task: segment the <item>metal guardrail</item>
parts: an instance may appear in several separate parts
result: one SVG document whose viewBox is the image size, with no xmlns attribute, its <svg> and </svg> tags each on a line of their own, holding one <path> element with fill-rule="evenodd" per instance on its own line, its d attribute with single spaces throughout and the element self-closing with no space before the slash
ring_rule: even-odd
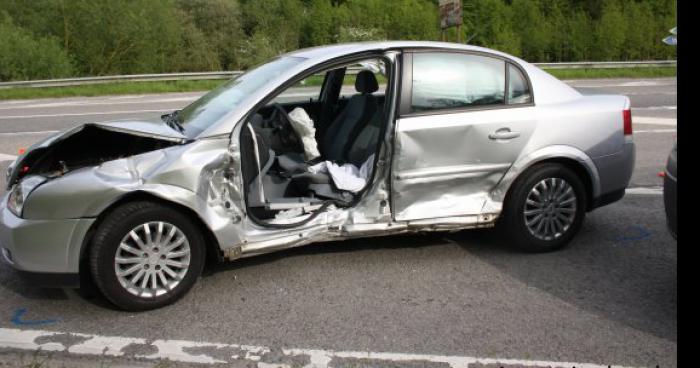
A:
<svg viewBox="0 0 700 368">
<path fill-rule="evenodd" d="M 676 60 L 663 60 L 659 61 L 628 61 L 606 62 L 571 62 L 549 63 L 534 63 L 534 65 L 544 69 L 574 69 L 591 68 L 604 69 L 627 68 L 652 67 L 675 67 L 677 64 Z"/>
<path fill-rule="evenodd" d="M 89 77 L 42 80 L 0 82 L 0 89 L 24 87 L 54 87 L 109 83 L 114 82 L 172 81 L 183 80 L 205 80 L 228 79 L 242 74 L 245 71 L 221 71 L 219 72 L 200 72 L 178 73 L 154 74 L 122 75 Z M 631 61 L 609 62 L 574 62 L 552 63 L 533 63 L 538 67 L 546 69 L 615 68 L 650 67 L 672 67 L 677 65 L 675 60 L 664 60 L 662 61 Z"/>
<path fill-rule="evenodd" d="M 132 81 L 136 82 L 151 81 L 201 80 L 228 79 L 240 75 L 244 72 L 242 71 L 223 71 L 221 72 L 202 72 L 180 73 L 152 74 L 122 75 L 71 78 L 47 80 L 14 81 L 8 82 L 0 82 L 0 89 L 5 88 L 28 87 L 52 87 L 97 84 L 116 82 L 127 82 Z"/>
</svg>

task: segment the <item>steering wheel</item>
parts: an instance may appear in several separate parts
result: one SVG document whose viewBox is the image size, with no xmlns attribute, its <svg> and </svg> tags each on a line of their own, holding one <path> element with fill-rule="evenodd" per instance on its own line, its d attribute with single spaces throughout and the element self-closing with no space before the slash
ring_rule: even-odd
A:
<svg viewBox="0 0 700 368">
<path fill-rule="evenodd" d="M 291 119 L 285 109 L 278 103 L 273 103 L 272 106 L 274 110 L 270 119 L 270 126 L 283 144 L 288 147 L 296 146 L 303 151 L 302 141 L 297 132 L 292 126 Z M 279 114 L 282 118 L 276 118 L 275 114 Z"/>
</svg>

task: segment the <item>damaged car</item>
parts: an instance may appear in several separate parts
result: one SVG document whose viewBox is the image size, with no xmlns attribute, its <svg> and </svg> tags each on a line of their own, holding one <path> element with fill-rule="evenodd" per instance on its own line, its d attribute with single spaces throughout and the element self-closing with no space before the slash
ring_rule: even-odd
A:
<svg viewBox="0 0 700 368">
<path fill-rule="evenodd" d="M 0 245 L 4 259 L 39 286 L 78 287 L 82 276 L 89 276 L 108 300 L 124 310 L 146 310 L 168 305 L 184 295 L 201 275 L 205 262 L 229 261 L 316 242 L 414 232 L 447 231 L 498 226 L 511 244 L 527 252 L 555 251 L 570 242 L 581 227 L 586 213 L 622 198 L 631 176 L 635 156 L 629 98 L 616 95 L 584 95 L 531 64 L 507 54 L 486 48 L 442 42 L 392 41 L 332 45 L 295 51 L 278 57 L 227 82 L 182 109 L 163 115 L 160 119 L 104 122 L 81 125 L 37 143 L 20 156 L 7 170 L 7 190 L 0 207 Z"/>
</svg>

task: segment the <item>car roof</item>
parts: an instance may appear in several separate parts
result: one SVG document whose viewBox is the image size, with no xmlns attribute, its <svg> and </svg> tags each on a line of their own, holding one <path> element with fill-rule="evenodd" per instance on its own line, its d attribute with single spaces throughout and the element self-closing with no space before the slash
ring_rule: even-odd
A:
<svg viewBox="0 0 700 368">
<path fill-rule="evenodd" d="M 321 46 L 296 50 L 285 54 L 279 57 L 298 57 L 306 60 L 292 67 L 291 67 L 254 93 L 248 96 L 239 107 L 200 134 L 198 138 L 231 134 L 236 122 L 238 122 L 255 103 L 276 89 L 279 85 L 293 76 L 321 63 L 349 55 L 367 52 L 384 52 L 393 50 L 420 49 L 438 49 L 450 51 L 469 51 L 489 54 L 505 58 L 521 66 L 528 76 L 531 83 L 536 104 L 561 102 L 582 96 L 574 89 L 533 65 L 523 60 L 509 54 L 488 48 L 464 44 L 446 42 L 426 41 L 371 41 L 369 42 L 345 43 Z"/>
<path fill-rule="evenodd" d="M 516 60 L 520 62 L 525 62 L 515 57 L 499 51 L 478 46 L 457 43 L 430 41 L 369 41 L 365 42 L 346 43 L 327 45 L 296 50 L 286 54 L 286 56 L 291 56 L 302 57 L 312 59 L 331 59 L 349 54 L 381 50 L 402 49 L 418 49 L 422 48 L 471 51 L 488 53 Z"/>
</svg>

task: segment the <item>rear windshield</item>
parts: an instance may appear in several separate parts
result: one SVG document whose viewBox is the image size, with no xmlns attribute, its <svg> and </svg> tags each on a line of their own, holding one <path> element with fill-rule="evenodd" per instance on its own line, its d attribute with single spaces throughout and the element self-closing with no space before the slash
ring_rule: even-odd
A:
<svg viewBox="0 0 700 368">
<path fill-rule="evenodd" d="M 280 57 L 268 63 L 259 66 L 234 79 L 227 82 L 206 94 L 183 109 L 177 114 L 177 119 L 184 129 L 184 134 L 191 138 L 195 137 L 218 121 L 238 106 L 240 102 L 261 87 L 292 67 L 307 59 L 299 57 Z"/>
</svg>

